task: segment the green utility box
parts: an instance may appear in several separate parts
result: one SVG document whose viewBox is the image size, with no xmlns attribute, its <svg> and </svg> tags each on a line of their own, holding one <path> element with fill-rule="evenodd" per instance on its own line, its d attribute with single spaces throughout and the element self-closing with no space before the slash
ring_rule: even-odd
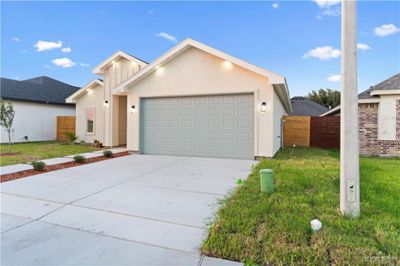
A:
<svg viewBox="0 0 400 266">
<path fill-rule="evenodd" d="M 261 192 L 268 193 L 268 194 L 274 192 L 274 186 L 273 171 L 270 169 L 264 169 L 260 170 L 260 176 Z"/>
</svg>

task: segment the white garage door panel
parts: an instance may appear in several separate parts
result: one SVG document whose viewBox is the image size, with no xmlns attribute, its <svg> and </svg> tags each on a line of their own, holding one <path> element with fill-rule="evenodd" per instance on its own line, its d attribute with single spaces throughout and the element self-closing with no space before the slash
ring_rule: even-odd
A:
<svg viewBox="0 0 400 266">
<path fill-rule="evenodd" d="M 231 95 L 161 98 L 142 99 L 141 104 L 141 152 L 148 154 L 158 154 L 192 156 L 251 159 L 254 157 L 253 148 L 253 120 L 254 109 L 253 104 L 253 95 L 248 94 L 244 95 Z"/>
</svg>

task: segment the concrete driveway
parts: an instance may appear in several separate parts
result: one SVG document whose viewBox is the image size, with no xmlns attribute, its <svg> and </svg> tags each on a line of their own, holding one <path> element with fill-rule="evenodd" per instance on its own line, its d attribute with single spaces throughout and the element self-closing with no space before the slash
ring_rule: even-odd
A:
<svg viewBox="0 0 400 266">
<path fill-rule="evenodd" d="M 207 222 L 212 219 L 217 208 L 217 201 L 235 186 L 234 179 L 247 177 L 255 161 L 241 160 L 178 157 L 167 156 L 132 155 L 52 172 L 12 181 L 1 184 L 1 265 L 19 264 L 24 265 L 74 264 L 97 265 L 229 265 L 231 262 L 200 257 L 199 247 L 207 234 Z"/>
</svg>

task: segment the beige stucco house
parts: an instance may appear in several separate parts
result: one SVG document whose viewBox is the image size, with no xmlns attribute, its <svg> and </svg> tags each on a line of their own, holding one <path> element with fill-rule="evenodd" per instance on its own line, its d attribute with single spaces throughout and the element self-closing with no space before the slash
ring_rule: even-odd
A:
<svg viewBox="0 0 400 266">
<path fill-rule="evenodd" d="M 99 140 L 106 146 L 115 146 L 126 145 L 130 151 L 147 154 L 153 154 L 252 159 L 256 157 L 272 157 L 281 147 L 281 116 L 291 112 L 291 106 L 287 84 L 284 77 L 236 58 L 191 39 L 185 39 L 151 63 L 146 62 L 121 51 L 116 52 L 99 65 L 93 70 L 94 74 L 103 75 L 103 80 L 96 79 L 66 99 L 68 103 L 76 103 L 76 126 L 78 139 L 88 142 Z"/>
</svg>

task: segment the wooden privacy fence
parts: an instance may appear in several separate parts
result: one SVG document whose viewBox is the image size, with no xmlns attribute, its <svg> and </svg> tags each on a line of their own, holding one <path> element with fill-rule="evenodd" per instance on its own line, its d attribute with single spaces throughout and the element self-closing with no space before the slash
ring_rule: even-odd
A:
<svg viewBox="0 0 400 266">
<path fill-rule="evenodd" d="M 310 147 L 333 148 L 340 148 L 340 116 L 330 116 L 322 117 L 313 116 L 311 119 L 310 142 Z"/>
<path fill-rule="evenodd" d="M 292 146 L 294 145 L 306 147 L 310 146 L 310 116 L 283 116 L 283 143 L 284 147 Z"/>
<path fill-rule="evenodd" d="M 293 145 L 305 147 L 335 148 L 340 148 L 340 116 L 328 116 L 324 117 L 314 116 L 283 116 L 283 143 L 284 147 L 294 146 Z"/>
<path fill-rule="evenodd" d="M 75 116 L 57 116 L 57 123 L 56 136 L 56 140 L 61 141 L 67 141 L 68 139 L 66 135 L 64 134 L 67 132 L 73 132 L 75 135 Z"/>
</svg>

